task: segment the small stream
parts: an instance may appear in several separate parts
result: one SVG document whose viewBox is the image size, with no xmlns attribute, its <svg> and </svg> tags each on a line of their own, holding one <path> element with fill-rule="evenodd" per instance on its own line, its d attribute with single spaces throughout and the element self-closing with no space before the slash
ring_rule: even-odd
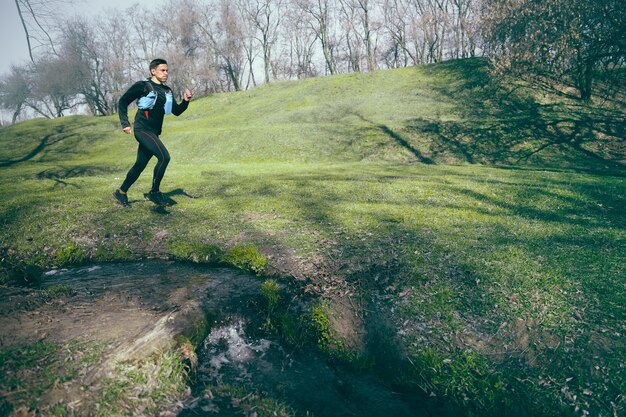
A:
<svg viewBox="0 0 626 417">
<path fill-rule="evenodd" d="M 284 346 L 277 337 L 262 330 L 259 307 L 262 303 L 260 287 L 263 281 L 256 276 L 228 268 L 211 268 L 184 263 L 158 261 L 115 263 L 48 272 L 45 285 L 64 283 L 71 284 L 78 291 L 86 291 L 91 294 L 113 290 L 124 298 L 157 310 L 161 304 L 166 304 L 168 291 L 177 283 L 197 293 L 211 318 L 211 331 L 197 350 L 198 365 L 191 398 L 185 402 L 185 408 L 178 416 L 250 416 L 228 402 L 207 394 L 207 390 L 226 386 L 237 387 L 248 393 L 255 393 L 264 398 L 270 398 L 287 407 L 297 416 L 392 416 L 397 417 L 435 415 L 426 411 L 417 398 L 411 398 L 396 392 L 388 382 L 380 378 L 371 370 L 359 371 L 335 365 L 313 346 L 297 349 Z M 287 290 L 281 289 L 281 300 L 290 300 L 288 296 L 282 297 Z"/>
<path fill-rule="evenodd" d="M 219 385 L 228 384 L 243 387 L 249 392 L 256 392 L 285 404 L 299 416 L 424 416 L 418 405 L 410 403 L 386 383 L 370 372 L 348 370 L 332 366 L 324 356 L 312 349 L 290 351 L 272 337 L 249 338 L 246 333 L 246 318 L 239 316 L 229 316 L 214 327 L 197 353 L 201 362 L 199 373 L 199 384 Z M 241 415 L 227 407 L 221 407 L 206 400 L 181 413 L 182 416 L 230 416 Z"/>
</svg>

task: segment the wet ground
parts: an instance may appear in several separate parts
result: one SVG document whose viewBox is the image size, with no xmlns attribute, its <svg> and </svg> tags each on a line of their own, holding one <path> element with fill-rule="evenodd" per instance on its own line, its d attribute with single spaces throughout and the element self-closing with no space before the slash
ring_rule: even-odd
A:
<svg viewBox="0 0 626 417">
<path fill-rule="evenodd" d="M 209 268 L 183 263 L 150 261 L 95 265 L 68 270 L 47 271 L 40 289 L 8 287 L 0 288 L 0 348 L 5 349 L 41 340 L 56 342 L 75 340 L 107 340 L 106 360 L 114 362 L 140 357 L 165 346 L 177 334 L 187 332 L 200 312 L 210 318 L 210 332 L 198 350 L 198 368 L 191 396 L 185 400 L 181 416 L 210 416 L 247 415 L 231 404 L 218 401 L 206 395 L 205 387 L 235 386 L 252 393 L 257 393 L 285 405 L 298 416 L 425 416 L 418 403 L 394 391 L 390 384 L 369 371 L 358 371 L 335 365 L 313 347 L 294 349 L 283 346 L 278 338 L 262 330 L 259 310 L 262 280 L 255 276 L 227 268 Z M 44 290 L 63 288 L 66 294 L 52 297 Z M 99 370 L 95 369 L 91 379 L 106 367 L 103 363 Z M 292 302 L 300 302 L 291 297 L 284 297 Z"/>
<path fill-rule="evenodd" d="M 223 383 L 243 387 L 250 392 L 256 392 L 285 404 L 299 416 L 422 416 L 426 415 L 417 403 L 411 403 L 408 398 L 393 390 L 392 386 L 369 371 L 356 371 L 342 366 L 334 365 L 318 352 L 310 348 L 299 349 L 295 351 L 287 349 L 274 338 L 254 338 L 246 335 L 247 319 L 241 316 L 229 316 L 215 326 L 198 351 L 200 363 L 198 388 L 203 385 L 218 386 Z M 207 416 L 242 415 L 228 405 L 205 398 L 191 402 L 181 416 Z"/>
</svg>

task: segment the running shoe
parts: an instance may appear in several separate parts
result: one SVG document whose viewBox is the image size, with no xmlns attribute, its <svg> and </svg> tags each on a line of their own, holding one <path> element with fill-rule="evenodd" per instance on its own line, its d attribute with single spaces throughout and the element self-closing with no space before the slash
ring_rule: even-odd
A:
<svg viewBox="0 0 626 417">
<path fill-rule="evenodd" d="M 150 191 L 149 193 L 145 194 L 146 198 L 156 204 L 161 206 L 165 206 L 169 205 L 166 199 L 160 191 Z"/>
<path fill-rule="evenodd" d="M 119 189 L 116 189 L 113 193 L 113 195 L 120 205 L 124 206 L 125 207 L 129 207 L 130 205 L 128 201 L 128 197 L 126 194 L 122 194 Z"/>
</svg>

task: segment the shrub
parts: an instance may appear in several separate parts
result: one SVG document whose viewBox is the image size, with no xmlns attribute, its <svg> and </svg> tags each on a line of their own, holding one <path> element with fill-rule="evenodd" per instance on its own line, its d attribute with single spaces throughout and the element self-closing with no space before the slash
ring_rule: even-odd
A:
<svg viewBox="0 0 626 417">
<path fill-rule="evenodd" d="M 72 242 L 65 247 L 58 249 L 55 256 L 56 262 L 59 266 L 72 265 L 77 264 L 83 262 L 86 258 L 84 251 L 73 242 Z"/>
<path fill-rule="evenodd" d="M 235 246 L 228 251 L 224 257 L 224 261 L 236 267 L 244 270 L 253 272 L 258 275 L 262 274 L 264 271 L 268 260 L 259 251 L 255 246 Z"/>
<path fill-rule="evenodd" d="M 197 263 L 214 263 L 218 261 L 220 257 L 221 251 L 217 246 L 198 242 L 192 242 L 179 241 L 171 243 L 169 250 L 170 254 L 176 258 L 182 260 L 191 261 Z"/>
</svg>

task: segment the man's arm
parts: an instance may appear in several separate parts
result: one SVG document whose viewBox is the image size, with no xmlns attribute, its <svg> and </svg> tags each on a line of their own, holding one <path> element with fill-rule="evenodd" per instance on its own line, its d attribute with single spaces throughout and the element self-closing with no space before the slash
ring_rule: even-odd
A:
<svg viewBox="0 0 626 417">
<path fill-rule="evenodd" d="M 133 101 L 142 96 L 144 89 L 145 82 L 139 81 L 131 86 L 127 91 L 123 94 L 118 103 L 118 112 L 121 124 L 123 129 L 126 133 L 130 133 L 131 124 L 128 119 L 128 107 Z"/>
<path fill-rule="evenodd" d="M 175 116 L 179 116 L 181 114 L 188 108 L 189 102 L 192 98 L 192 94 L 190 90 L 189 89 L 185 89 L 182 102 L 179 105 L 174 99 L 173 101 L 172 112 Z"/>
</svg>

